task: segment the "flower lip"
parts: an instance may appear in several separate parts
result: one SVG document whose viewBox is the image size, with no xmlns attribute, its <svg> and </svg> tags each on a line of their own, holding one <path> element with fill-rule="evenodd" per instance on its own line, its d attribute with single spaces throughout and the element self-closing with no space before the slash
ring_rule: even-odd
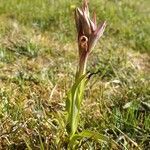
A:
<svg viewBox="0 0 150 150">
<path fill-rule="evenodd" d="M 82 36 L 80 39 L 81 42 L 87 42 L 88 40 L 89 39 L 85 36 Z"/>
</svg>

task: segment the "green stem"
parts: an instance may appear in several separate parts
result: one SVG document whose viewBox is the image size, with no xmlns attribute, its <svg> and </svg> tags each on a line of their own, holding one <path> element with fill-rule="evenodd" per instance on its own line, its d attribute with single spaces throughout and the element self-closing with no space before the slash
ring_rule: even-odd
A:
<svg viewBox="0 0 150 150">
<path fill-rule="evenodd" d="M 76 80 L 75 80 L 76 82 L 79 78 L 80 80 L 80 77 L 86 73 L 86 67 L 87 63 L 88 55 L 87 51 L 85 51 L 81 54 L 78 67 L 76 74 Z"/>
</svg>

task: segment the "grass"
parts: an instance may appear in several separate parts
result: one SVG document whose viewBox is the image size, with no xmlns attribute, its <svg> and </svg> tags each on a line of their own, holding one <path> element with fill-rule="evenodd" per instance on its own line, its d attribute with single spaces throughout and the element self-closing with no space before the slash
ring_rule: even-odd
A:
<svg viewBox="0 0 150 150">
<path fill-rule="evenodd" d="M 68 90 L 72 85 L 75 73 L 77 60 L 77 53 L 76 34 L 73 15 L 73 8 L 80 5 L 79 1 L 60 0 L 56 1 L 40 0 L 31 1 L 27 0 L 6 0 L 4 1 L 0 0 L 0 149 L 65 149 L 66 144 L 64 139 L 66 135 L 65 126 L 65 97 Z M 81 119 L 78 131 L 88 130 L 108 136 L 119 144 L 122 149 L 140 149 L 144 150 L 150 148 L 150 117 L 149 113 L 150 109 L 149 105 L 150 101 L 150 83 L 149 32 L 149 4 L 148 0 L 143 1 L 141 0 L 128 2 L 124 0 L 120 1 L 110 0 L 112 1 L 90 0 L 90 9 L 95 10 L 98 14 L 97 18 L 100 20 L 107 20 L 108 24 L 104 36 L 96 47 L 91 56 L 88 66 L 88 70 L 91 74 L 89 83 L 86 89 L 82 108 Z M 114 145 L 104 143 L 91 138 L 84 138 L 77 142 L 77 148 L 86 149 L 117 149 Z"/>
</svg>

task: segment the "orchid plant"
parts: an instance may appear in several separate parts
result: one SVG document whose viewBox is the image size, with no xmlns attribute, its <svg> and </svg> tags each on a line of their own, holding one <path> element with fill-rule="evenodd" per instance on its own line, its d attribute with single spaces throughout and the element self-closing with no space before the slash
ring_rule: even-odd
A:
<svg viewBox="0 0 150 150">
<path fill-rule="evenodd" d="M 76 8 L 75 11 L 75 19 L 78 36 L 78 42 L 79 58 L 79 62 L 76 74 L 75 81 L 75 82 L 72 87 L 68 94 L 68 96 L 66 101 L 67 119 L 67 126 L 66 128 L 69 135 L 71 141 L 73 139 L 77 130 L 78 124 L 79 123 L 80 111 L 81 106 L 84 92 L 85 86 L 87 82 L 87 77 L 86 68 L 88 57 L 98 40 L 103 34 L 104 31 L 106 26 L 106 22 L 105 21 L 102 23 L 98 25 L 97 26 L 96 19 L 96 14 L 94 13 L 93 19 L 90 19 L 88 4 L 87 0 L 84 0 L 81 8 Z"/>
</svg>

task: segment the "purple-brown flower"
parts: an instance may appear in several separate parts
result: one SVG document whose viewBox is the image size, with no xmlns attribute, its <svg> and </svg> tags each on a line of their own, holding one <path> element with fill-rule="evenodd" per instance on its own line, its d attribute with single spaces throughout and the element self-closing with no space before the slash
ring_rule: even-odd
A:
<svg viewBox="0 0 150 150">
<path fill-rule="evenodd" d="M 95 12 L 93 18 L 91 21 L 89 14 L 88 4 L 87 0 L 84 0 L 82 8 L 76 8 L 75 13 L 75 18 L 76 24 L 78 35 L 78 42 L 79 50 L 79 54 L 80 56 L 83 50 L 88 52 L 88 54 L 95 45 L 97 41 L 103 34 L 106 24 L 106 22 L 104 22 L 100 24 L 97 26 L 96 20 L 96 16 Z"/>
</svg>

